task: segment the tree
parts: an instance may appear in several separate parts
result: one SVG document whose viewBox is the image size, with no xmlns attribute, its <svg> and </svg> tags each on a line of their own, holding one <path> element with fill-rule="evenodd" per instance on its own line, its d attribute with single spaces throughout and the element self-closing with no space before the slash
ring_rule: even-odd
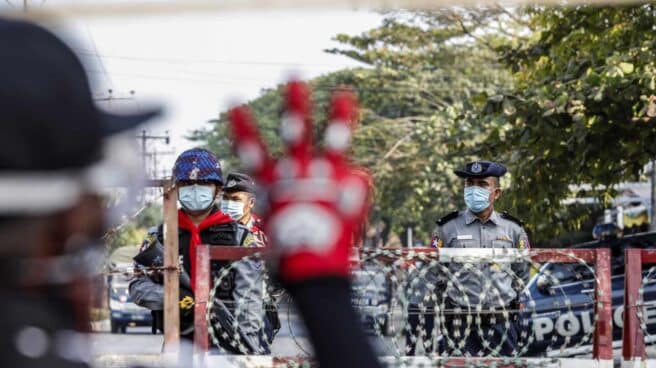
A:
<svg viewBox="0 0 656 368">
<path fill-rule="evenodd" d="M 513 189 L 507 203 L 525 215 L 539 239 L 545 240 L 564 232 L 580 228 L 583 221 L 590 216 L 590 211 L 568 208 L 560 203 L 571 194 L 571 184 L 589 184 L 607 189 L 594 193 L 604 206 L 615 194 L 611 185 L 639 178 L 645 165 L 656 156 L 656 147 L 652 143 L 656 137 L 656 16 L 654 4 L 615 7 L 582 6 L 563 8 L 533 8 L 529 10 L 532 28 L 536 30 L 535 36 L 528 42 L 515 46 L 499 47 L 504 63 L 513 73 L 515 88 L 512 93 L 490 96 L 485 110 L 489 121 L 494 121 L 496 126 L 487 139 L 487 154 L 504 158 L 512 169 Z"/>
<path fill-rule="evenodd" d="M 388 14 L 382 25 L 358 36 L 339 35 L 335 37 L 344 46 L 327 52 L 344 55 L 368 64 L 369 68 L 358 68 L 336 72 L 311 81 L 319 107 L 325 107 L 330 90 L 345 85 L 355 89 L 361 104 L 361 122 L 354 135 L 353 153 L 358 163 L 370 169 L 376 182 L 374 218 L 382 219 L 397 233 L 407 226 L 414 226 L 419 237 L 427 240 L 437 218 L 462 206 L 460 181 L 451 171 L 473 157 L 473 148 L 485 140 L 487 129 L 480 113 L 486 100 L 480 97 L 500 94 L 511 90 L 510 77 L 502 64 L 497 61 L 496 48 L 503 44 L 514 45 L 526 31 L 525 19 L 499 6 L 474 9 L 447 9 L 437 12 L 398 12 Z M 265 140 L 276 151 L 280 146 L 277 141 L 277 127 L 281 101 L 279 88 L 263 92 L 262 96 L 249 103 L 259 121 Z M 222 113 L 210 128 L 194 132 L 191 139 L 205 142 L 208 148 L 226 160 L 228 167 L 235 167 L 226 132 L 226 116 Z M 321 131 L 324 123 L 316 112 L 317 132 Z M 452 150 L 453 142 L 459 142 L 464 149 L 456 152 Z M 491 32 L 498 27 L 504 32 Z"/>
<path fill-rule="evenodd" d="M 135 246 L 140 245 L 146 238 L 149 227 L 150 228 L 158 225 L 163 222 L 162 205 L 151 205 L 144 208 L 136 217 L 116 228 L 109 231 L 103 239 L 109 255 L 117 248 L 125 246 Z"/>
</svg>

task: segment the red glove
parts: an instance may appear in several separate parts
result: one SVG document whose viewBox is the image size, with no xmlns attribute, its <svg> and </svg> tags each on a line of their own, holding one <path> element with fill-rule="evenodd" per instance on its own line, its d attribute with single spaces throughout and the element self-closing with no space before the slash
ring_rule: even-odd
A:
<svg viewBox="0 0 656 368">
<path fill-rule="evenodd" d="M 368 211 L 369 178 L 365 171 L 349 164 L 344 155 L 349 145 L 357 112 L 356 100 L 352 94 L 345 92 L 334 93 L 330 106 L 330 118 L 325 133 L 325 148 L 321 151 L 312 148 L 312 132 L 310 94 L 305 84 L 295 81 L 288 84 L 285 99 L 286 104 L 280 127 L 280 135 L 286 146 L 286 154 L 277 161 L 270 157 L 247 107 L 235 107 L 229 114 L 233 137 L 234 148 L 245 169 L 251 173 L 267 193 L 268 208 L 263 218 L 265 232 L 269 237 L 274 260 L 278 261 L 277 274 L 283 282 L 295 282 L 317 277 L 330 276 L 349 277 L 349 257 L 353 242 Z"/>
</svg>

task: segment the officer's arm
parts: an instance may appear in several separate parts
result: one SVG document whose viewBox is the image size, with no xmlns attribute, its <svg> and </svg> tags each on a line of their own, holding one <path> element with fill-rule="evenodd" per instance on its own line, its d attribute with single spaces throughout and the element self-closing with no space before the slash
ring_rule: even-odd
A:
<svg viewBox="0 0 656 368">
<path fill-rule="evenodd" d="M 157 244 L 158 240 L 157 235 L 157 228 L 151 228 L 146 239 L 142 242 L 138 255 L 134 257 L 134 269 L 140 273 L 130 281 L 129 288 L 130 298 L 138 305 L 153 310 L 163 310 L 164 288 L 161 273 L 150 271 L 148 267 L 159 265 L 155 259 L 157 254 L 150 247 Z"/>
<path fill-rule="evenodd" d="M 152 310 L 163 310 L 164 290 L 164 286 L 156 283 L 146 276 L 140 276 L 130 282 L 129 289 L 130 299 L 133 300 L 136 305 Z"/>
<path fill-rule="evenodd" d="M 430 268 L 429 272 L 432 282 L 434 282 L 435 286 L 439 290 L 444 290 L 447 280 L 448 276 L 438 264 Z M 443 227 L 438 224 L 434 229 L 432 233 L 431 242 L 431 247 L 436 248 L 440 248 L 444 247 L 445 241 L 445 237 Z"/>
<path fill-rule="evenodd" d="M 528 282 L 530 278 L 530 261 L 527 259 L 523 262 L 513 264 L 513 270 L 516 276 L 513 280 L 515 289 L 518 293 L 521 292 Z M 516 235 L 514 240 L 517 248 L 523 250 L 530 249 L 530 245 L 528 237 L 526 231 L 522 228 L 520 228 Z"/>
<path fill-rule="evenodd" d="M 236 270 L 234 282 L 235 282 L 233 295 L 238 309 L 235 313 L 241 330 L 247 335 L 256 337 L 262 327 L 262 321 L 264 317 L 263 298 L 263 283 L 262 278 L 264 270 L 261 261 L 241 260 L 232 264 Z"/>
</svg>

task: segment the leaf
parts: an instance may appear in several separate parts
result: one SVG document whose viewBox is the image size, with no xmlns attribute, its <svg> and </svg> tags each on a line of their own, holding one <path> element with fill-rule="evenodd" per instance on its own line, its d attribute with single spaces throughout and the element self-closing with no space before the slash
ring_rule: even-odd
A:
<svg viewBox="0 0 656 368">
<path fill-rule="evenodd" d="M 483 91 L 483 92 L 478 93 L 471 97 L 472 102 L 478 105 L 483 106 L 487 102 L 489 97 L 487 93 Z"/>
<path fill-rule="evenodd" d="M 619 65 L 619 67 L 624 74 L 629 74 L 633 73 L 634 69 L 634 65 L 630 63 L 625 62 L 621 62 Z"/>
<path fill-rule="evenodd" d="M 510 99 L 505 99 L 502 105 L 503 107 L 503 112 L 506 116 L 510 116 L 514 115 L 517 111 L 516 107 Z"/>
<path fill-rule="evenodd" d="M 556 112 L 556 108 L 552 108 L 543 112 L 542 117 L 548 117 L 552 115 Z"/>
<path fill-rule="evenodd" d="M 647 116 L 651 118 L 652 118 L 656 117 L 656 99 L 652 98 L 652 99 L 647 107 L 645 114 Z"/>
<path fill-rule="evenodd" d="M 606 74 L 607 76 L 611 78 L 621 77 L 625 75 L 624 74 L 622 70 L 619 66 L 611 66 L 607 69 Z"/>
<path fill-rule="evenodd" d="M 579 113 L 575 113 L 572 117 L 572 120 L 577 123 L 581 123 L 581 122 L 585 121 L 585 114 L 578 112 Z"/>
</svg>

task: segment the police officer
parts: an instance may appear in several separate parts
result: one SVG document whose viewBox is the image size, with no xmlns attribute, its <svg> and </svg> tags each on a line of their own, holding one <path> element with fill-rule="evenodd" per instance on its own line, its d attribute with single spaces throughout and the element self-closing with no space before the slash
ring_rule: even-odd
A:
<svg viewBox="0 0 656 368">
<path fill-rule="evenodd" d="M 449 340 L 457 345 L 459 339 L 466 338 L 464 352 L 447 346 L 451 353 L 475 356 L 492 354 L 494 349 L 499 349 L 497 353 L 504 356 L 516 355 L 517 332 L 513 316 L 502 312 L 515 308 L 516 300 L 528 277 L 528 266 L 524 263 L 501 264 L 491 263 L 468 265 L 451 262 L 448 266 L 450 276 L 442 275 L 444 283 L 451 281 L 451 286 L 446 288 L 445 299 L 447 324 L 443 330 L 449 332 L 444 340 L 448 346 Z M 434 248 L 507 248 L 526 249 L 530 247 L 528 238 L 521 222 L 507 213 L 500 213 L 495 210 L 494 203 L 502 194 L 498 179 L 506 173 L 506 167 L 498 163 L 487 161 L 475 161 L 467 164 L 461 170 L 455 170 L 455 174 L 464 180 L 464 198 L 467 210 L 450 213 L 439 220 L 433 234 L 431 243 Z M 473 316 L 468 324 L 466 315 L 461 313 L 472 313 L 479 305 L 487 313 Z M 484 336 L 479 336 L 479 323 L 484 331 Z"/>
<path fill-rule="evenodd" d="M 178 213 L 179 235 L 179 250 L 184 271 L 189 277 L 181 277 L 180 301 L 181 315 L 181 336 L 189 340 L 193 340 L 193 290 L 196 274 L 195 255 L 197 246 L 202 244 L 254 246 L 255 241 L 253 235 L 246 227 L 219 210 L 215 202 L 223 187 L 224 180 L 219 162 L 213 154 L 205 149 L 193 148 L 182 153 L 174 163 L 173 176 L 178 190 L 181 207 Z M 252 261 L 232 262 L 231 271 L 225 276 L 221 277 L 222 281 L 216 292 L 218 300 L 214 301 L 222 308 L 215 310 L 219 315 L 218 321 L 223 329 L 233 327 L 226 325 L 225 321 L 238 320 L 241 348 L 234 344 L 233 333 L 226 338 L 219 334 L 218 338 L 222 348 L 232 353 L 269 354 L 272 336 L 265 318 L 263 299 L 263 269 L 260 262 Z M 155 310 L 161 311 L 163 304 L 163 286 L 156 274 L 139 277 L 130 283 L 130 294 L 136 304 Z M 138 266 L 152 266 L 140 260 L 154 258 L 142 256 L 163 244 L 163 226 L 160 225 L 155 233 L 142 247 L 142 252 L 134 258 Z M 213 278 L 219 277 L 222 268 L 228 267 L 229 261 L 212 261 L 211 268 Z M 162 317 L 158 312 L 156 320 Z M 186 285 L 182 280 L 189 280 Z"/>
<path fill-rule="evenodd" d="M 234 220 L 249 228 L 255 238 L 255 245 L 259 247 L 265 247 L 268 241 L 266 236 L 260 227 L 260 220 L 252 213 L 256 202 L 255 194 L 256 188 L 254 181 L 249 175 L 236 172 L 228 174 L 223 192 L 220 208 L 222 212 L 227 214 Z"/>
</svg>

